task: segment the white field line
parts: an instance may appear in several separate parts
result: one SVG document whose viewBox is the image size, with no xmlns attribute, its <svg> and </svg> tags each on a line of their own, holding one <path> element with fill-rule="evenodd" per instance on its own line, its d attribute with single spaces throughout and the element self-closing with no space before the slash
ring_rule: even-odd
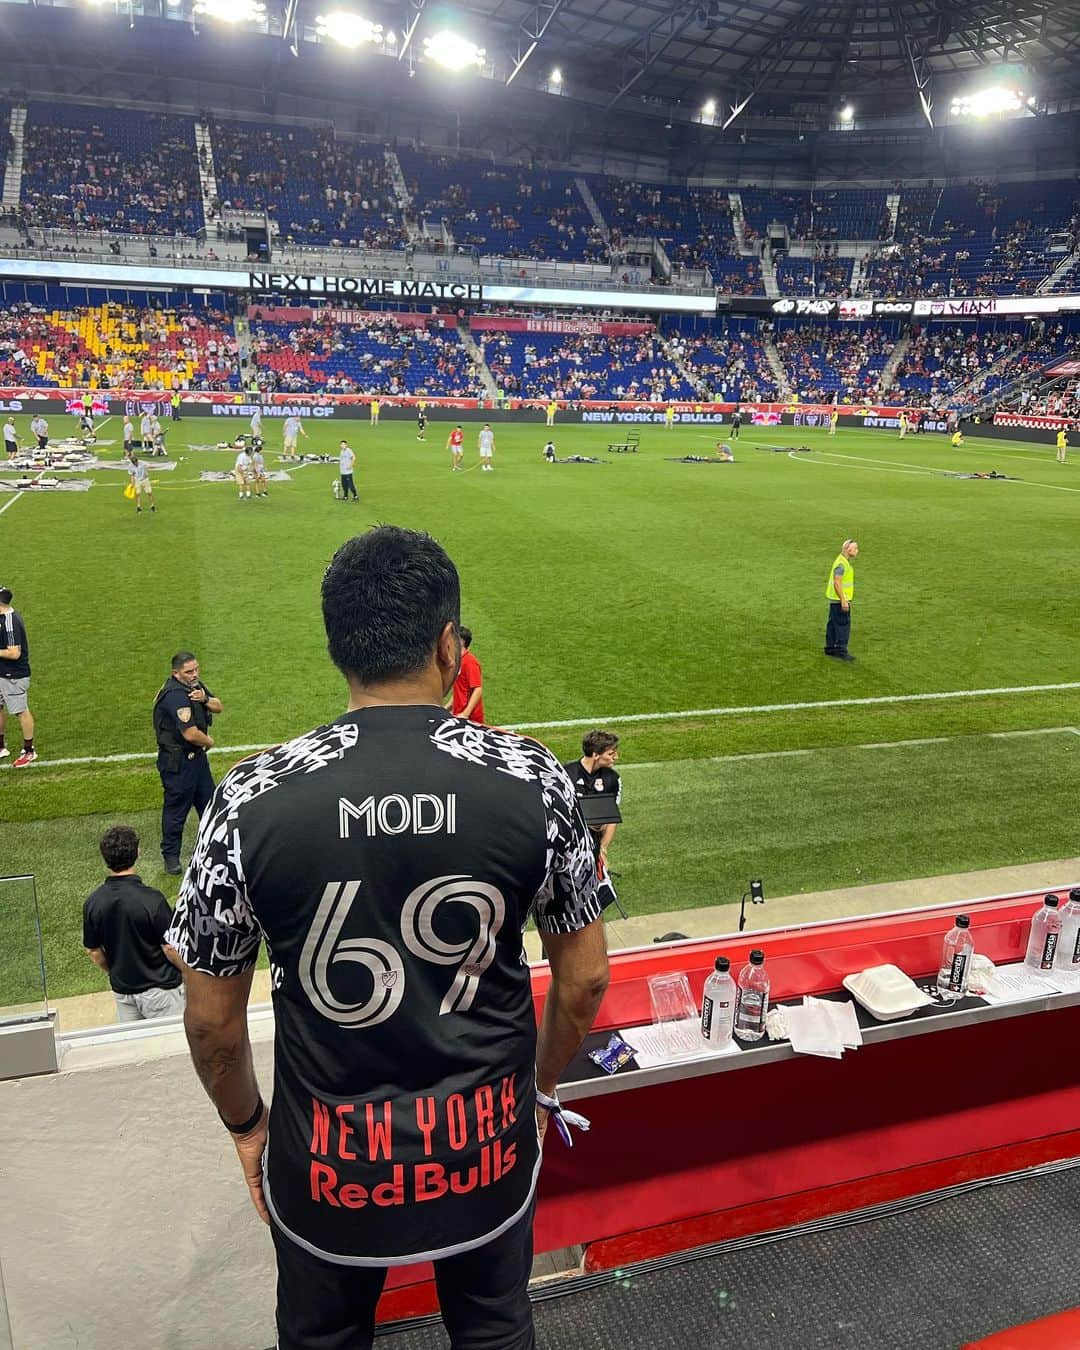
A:
<svg viewBox="0 0 1080 1350">
<path fill-rule="evenodd" d="M 822 455 L 828 456 L 830 451 L 818 451 L 813 460 L 790 451 L 788 457 L 793 460 L 804 463 L 816 463 L 823 467 L 841 467 L 847 464 L 867 471 L 888 472 L 911 476 L 944 476 L 953 471 L 945 469 L 906 467 L 900 467 L 904 462 L 894 462 L 898 467 L 873 467 L 891 462 L 874 460 L 841 452 L 832 452 L 833 458 L 823 460 Z M 1038 481 L 1006 478 L 1002 481 L 1020 485 L 1066 491 L 1073 493 L 1080 492 L 1080 488 Z"/>
<path fill-rule="evenodd" d="M 816 748 L 703 757 L 698 759 L 647 762 L 619 764 L 619 773 L 689 764 L 719 764 L 807 756 L 833 751 L 908 748 L 950 743 L 956 740 L 1072 734 L 1080 736 L 1080 728 L 1067 726 L 1000 733 L 961 733 L 953 737 L 919 738 L 898 741 L 826 746 Z"/>
<path fill-rule="evenodd" d="M 11 498 L 0 507 L 0 516 L 4 513 L 24 495 L 24 491 L 17 491 L 13 497 Z"/>
<path fill-rule="evenodd" d="M 941 700 L 1021 693 L 1080 689 L 1080 682 L 1054 684 L 922 694 L 895 695 L 770 705 L 741 706 L 679 712 L 662 712 L 511 725 L 504 729 L 514 731 L 603 726 L 628 722 L 642 722 L 761 713 Z M 156 759 L 156 752 L 130 752 L 103 756 L 86 756 L 37 761 L 38 767 L 61 767 L 100 764 L 145 762 Z M 242 755 L 266 749 L 276 742 L 268 741 L 264 743 L 214 747 L 209 753 L 213 755 Z M 800 749 L 716 757 L 717 761 L 806 755 L 814 752 Z M 956 738 L 923 738 L 905 741 L 869 743 L 857 748 L 888 748 L 905 745 L 929 744 Z M 1080 735 L 1080 729 L 1070 726 L 1010 733 L 974 733 L 1000 736 L 1069 733 Z"/>
</svg>

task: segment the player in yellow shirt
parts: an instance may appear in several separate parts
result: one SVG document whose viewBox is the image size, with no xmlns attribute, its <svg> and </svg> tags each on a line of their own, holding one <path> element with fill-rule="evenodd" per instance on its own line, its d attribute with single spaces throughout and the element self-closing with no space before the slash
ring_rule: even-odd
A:
<svg viewBox="0 0 1080 1350">
<path fill-rule="evenodd" d="M 558 403 L 554 399 L 548 402 L 546 409 L 546 424 L 549 428 L 555 424 L 555 416 L 558 409 Z"/>
<path fill-rule="evenodd" d="M 1068 445 L 1068 440 L 1065 427 L 1061 427 L 1057 432 L 1056 443 L 1056 457 L 1058 463 L 1066 463 L 1066 453 Z"/>
<path fill-rule="evenodd" d="M 674 424 L 675 412 L 673 405 L 668 404 L 665 409 L 665 426 L 667 430 L 670 430 Z"/>
<path fill-rule="evenodd" d="M 370 405 L 370 425 L 375 426 L 379 425 L 380 407 L 380 403 L 378 399 L 372 399 Z"/>
<path fill-rule="evenodd" d="M 951 445 L 955 448 L 960 448 L 964 442 L 963 434 L 958 426 L 951 438 Z"/>
<path fill-rule="evenodd" d="M 829 417 L 829 425 L 828 436 L 835 436 L 838 420 L 838 411 L 834 405 Z"/>
</svg>

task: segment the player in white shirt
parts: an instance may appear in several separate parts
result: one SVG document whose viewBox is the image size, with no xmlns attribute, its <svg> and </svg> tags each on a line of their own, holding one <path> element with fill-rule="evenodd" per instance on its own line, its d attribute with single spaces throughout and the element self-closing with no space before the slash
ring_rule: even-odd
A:
<svg viewBox="0 0 1080 1350">
<path fill-rule="evenodd" d="M 263 453 L 261 447 L 251 451 L 251 470 L 255 488 L 255 497 L 268 497 L 267 477 Z"/>
<path fill-rule="evenodd" d="M 353 473 L 355 462 L 355 453 L 348 445 L 346 441 L 341 440 L 339 450 L 340 492 L 340 498 L 345 501 L 351 494 L 352 500 L 358 500 L 358 496 L 354 482 Z"/>
<path fill-rule="evenodd" d="M 44 451 L 48 445 L 48 424 L 45 418 L 39 414 L 30 422 L 30 430 L 37 440 L 37 448 Z"/>
<path fill-rule="evenodd" d="M 148 466 L 139 459 L 137 455 L 132 454 L 128 474 L 135 493 L 136 513 L 141 513 L 143 496 L 147 497 L 151 513 L 156 513 L 151 480 Z"/>
<path fill-rule="evenodd" d="M 241 449 L 236 459 L 234 469 L 234 476 L 237 482 L 239 498 L 251 498 L 252 464 L 252 458 L 246 449 Z"/>
<path fill-rule="evenodd" d="M 298 459 L 297 450 L 297 436 L 301 435 L 307 438 L 300 419 L 294 415 L 285 419 L 283 429 L 283 458 L 287 460 Z"/>
<path fill-rule="evenodd" d="M 478 438 L 480 459 L 482 471 L 491 471 L 493 467 L 492 459 L 495 446 L 495 438 L 489 424 L 484 424 Z"/>
<path fill-rule="evenodd" d="M 145 451 L 149 451 L 152 447 L 151 441 L 152 435 L 152 420 L 149 413 L 144 413 L 140 419 L 140 430 L 141 444 L 140 448 Z"/>
<path fill-rule="evenodd" d="M 262 435 L 262 419 L 260 410 L 256 409 L 250 420 L 251 437 L 261 439 Z"/>
</svg>

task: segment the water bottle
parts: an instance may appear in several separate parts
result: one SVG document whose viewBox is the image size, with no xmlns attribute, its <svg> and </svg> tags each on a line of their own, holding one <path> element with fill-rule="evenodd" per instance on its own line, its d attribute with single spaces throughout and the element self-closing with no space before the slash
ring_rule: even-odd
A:
<svg viewBox="0 0 1080 1350">
<path fill-rule="evenodd" d="M 712 1046 L 721 1047 L 728 1045 L 732 1039 L 738 989 L 730 973 L 730 960 L 724 956 L 718 956 L 715 961 L 715 968 L 705 982 L 702 1006 L 701 1025 L 702 1038 Z"/>
<path fill-rule="evenodd" d="M 1052 971 L 1062 928 L 1062 915 L 1058 912 L 1059 896 L 1048 893 L 1044 898 L 1044 905 L 1032 916 L 1030 934 L 1023 964 L 1036 971 Z"/>
<path fill-rule="evenodd" d="M 1080 974 L 1080 888 L 1075 888 L 1069 891 L 1068 901 L 1061 911 L 1062 921 L 1062 931 L 1058 942 L 1055 968 L 1074 972 Z"/>
<path fill-rule="evenodd" d="M 971 960 L 974 953 L 974 941 L 970 931 L 970 920 L 967 914 L 956 915 L 953 928 L 945 935 L 937 980 L 937 990 L 939 994 L 952 998 L 962 998 L 967 995 Z"/>
<path fill-rule="evenodd" d="M 764 969 L 765 957 L 763 951 L 756 949 L 749 952 L 749 961 L 742 969 L 739 976 L 734 1027 L 734 1034 L 741 1040 L 756 1041 L 764 1035 L 766 1014 L 768 1010 L 770 981 Z"/>
</svg>

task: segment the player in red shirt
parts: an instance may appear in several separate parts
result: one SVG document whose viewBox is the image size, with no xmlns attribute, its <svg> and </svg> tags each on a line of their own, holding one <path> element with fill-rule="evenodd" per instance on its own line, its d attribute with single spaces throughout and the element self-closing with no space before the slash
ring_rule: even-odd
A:
<svg viewBox="0 0 1080 1350">
<path fill-rule="evenodd" d="M 452 472 L 461 471 L 461 463 L 463 456 L 463 432 L 461 426 L 457 424 L 450 434 L 447 445 L 452 454 Z"/>
<path fill-rule="evenodd" d="M 467 627 L 461 626 L 459 630 L 464 649 L 458 675 L 453 684 L 451 710 L 453 714 L 480 724 L 485 722 L 483 699 L 482 670 L 479 662 L 469 649 L 472 641 L 472 631 Z"/>
</svg>

